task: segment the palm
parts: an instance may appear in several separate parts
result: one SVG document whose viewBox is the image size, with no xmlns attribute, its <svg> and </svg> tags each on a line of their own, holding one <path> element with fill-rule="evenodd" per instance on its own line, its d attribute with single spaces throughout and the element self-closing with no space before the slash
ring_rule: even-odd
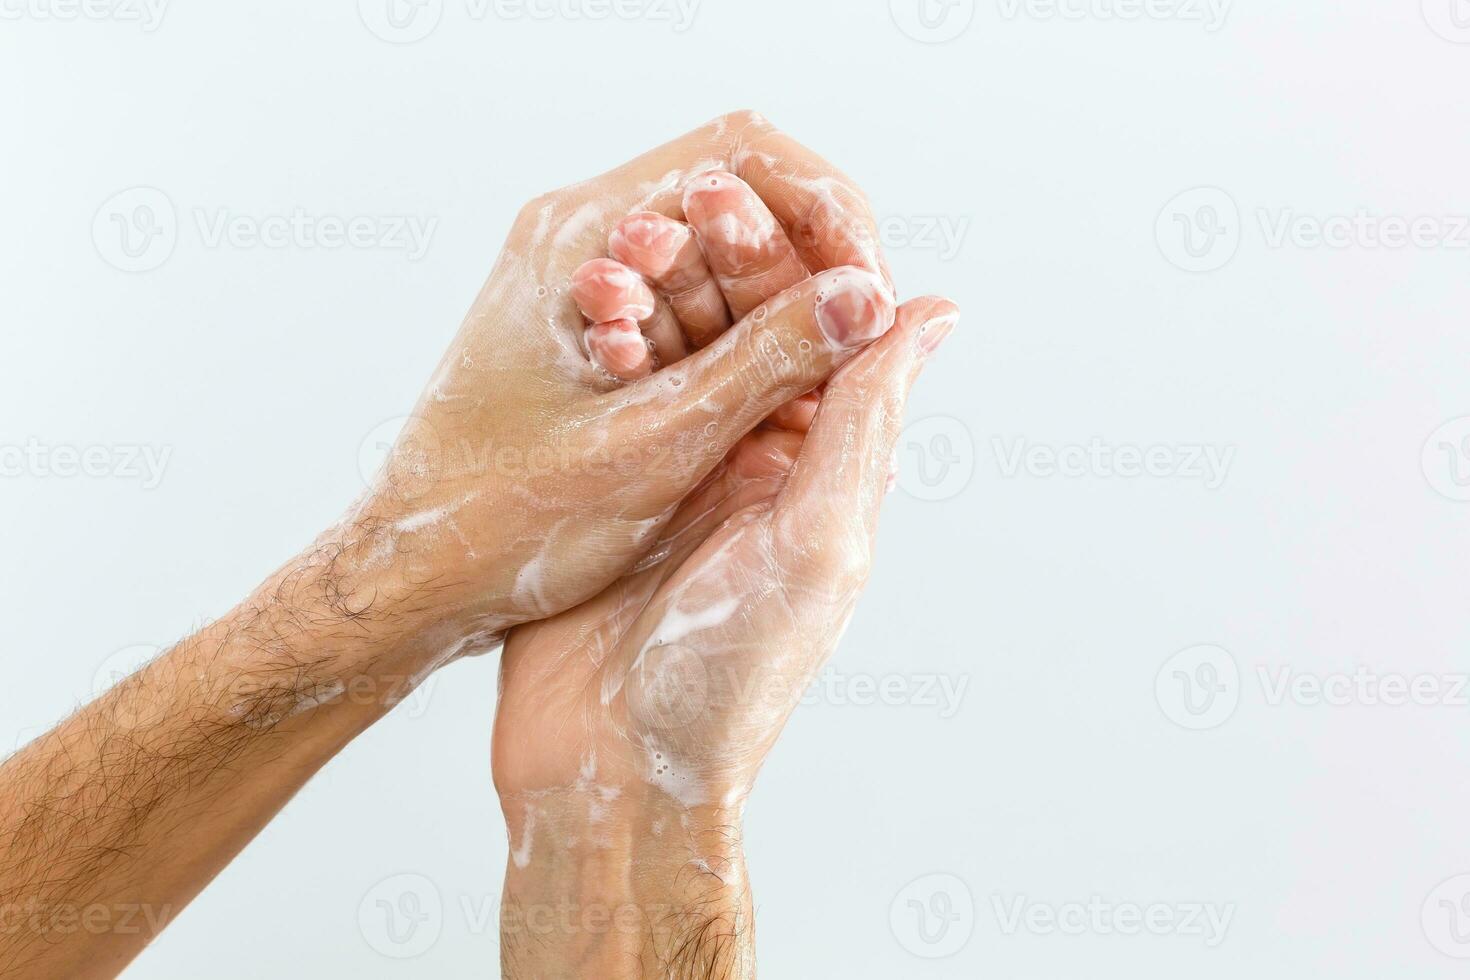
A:
<svg viewBox="0 0 1470 980">
<path fill-rule="evenodd" d="M 730 795 L 743 796 L 784 721 L 829 648 L 857 590 L 838 596 L 825 586 L 814 589 L 781 571 L 776 562 L 785 535 L 768 500 L 773 484 L 726 475 L 675 518 L 672 551 L 662 562 L 629 574 L 591 600 L 563 614 L 513 631 L 505 648 L 495 748 L 496 779 L 503 792 L 563 787 L 593 778 L 600 786 L 650 782 L 686 803 L 719 803 Z M 742 488 L 708 507 L 733 482 Z"/>
</svg>

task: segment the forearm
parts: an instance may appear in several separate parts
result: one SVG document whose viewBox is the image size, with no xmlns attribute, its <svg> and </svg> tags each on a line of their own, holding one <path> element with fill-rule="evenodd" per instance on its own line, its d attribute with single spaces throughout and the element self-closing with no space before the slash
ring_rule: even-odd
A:
<svg viewBox="0 0 1470 980">
<path fill-rule="evenodd" d="M 581 787 L 575 790 L 530 794 L 504 800 L 511 846 L 501 917 L 502 971 L 507 980 L 559 980 L 594 976 L 608 980 L 627 978 L 742 978 L 754 976 L 753 919 L 737 812 L 710 808 L 689 809 L 678 805 L 654 788 L 623 793 L 597 787 Z"/>
<path fill-rule="evenodd" d="M 404 623 L 353 598 L 367 582 L 351 581 L 344 596 L 337 551 L 318 548 L 279 571 L 240 607 L 184 641 L 0 766 L 0 977 L 110 977 L 132 959 L 253 837 L 324 763 L 408 692 L 426 653 L 404 642 Z"/>
</svg>

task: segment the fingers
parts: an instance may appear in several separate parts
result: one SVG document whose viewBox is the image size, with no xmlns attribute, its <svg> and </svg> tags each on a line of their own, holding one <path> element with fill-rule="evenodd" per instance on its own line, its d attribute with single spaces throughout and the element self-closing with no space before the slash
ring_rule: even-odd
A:
<svg viewBox="0 0 1470 980">
<path fill-rule="evenodd" d="M 734 175 L 720 170 L 704 174 L 689 183 L 683 199 L 684 213 L 697 234 L 732 315 L 740 319 L 770 297 L 806 279 L 809 274 L 774 215 L 749 185 Z"/>
<path fill-rule="evenodd" d="M 728 170 L 748 183 L 790 233 L 793 244 L 809 270 L 819 270 L 851 265 L 877 273 L 893 289 L 878 244 L 877 226 L 868 203 L 853 181 L 827 161 L 777 129 L 758 113 L 736 110 L 622 166 L 597 182 L 605 197 L 627 211 L 648 210 L 677 215 L 686 179 L 711 170 Z"/>
<path fill-rule="evenodd" d="M 660 303 L 637 272 L 614 260 L 603 258 L 586 262 L 573 273 L 571 289 L 574 300 L 593 326 L 588 328 L 586 339 L 588 350 L 594 362 L 623 381 L 646 377 L 652 368 L 652 357 L 645 346 L 641 354 L 634 351 L 625 324 L 632 324 L 636 333 L 639 322 L 661 363 L 671 363 L 682 358 L 687 351 L 679 325 L 667 307 Z"/>
<path fill-rule="evenodd" d="M 810 429 L 818 407 L 820 397 L 818 392 L 813 391 L 799 397 L 777 408 L 766 421 L 768 426 L 787 431 L 804 433 Z"/>
<path fill-rule="evenodd" d="M 907 394 L 922 365 L 958 322 L 959 309 L 948 300 L 928 296 L 905 304 L 899 309 L 894 327 L 882 340 L 846 364 L 827 385 L 797 465 L 777 505 L 779 519 L 797 532 L 792 535 L 804 557 L 822 562 L 851 560 L 852 555 L 840 552 L 853 543 L 853 533 L 870 540 L 887 487 L 892 455 L 900 432 Z"/>
<path fill-rule="evenodd" d="M 673 364 L 690 347 L 703 347 L 728 327 L 730 316 L 718 284 L 728 282 L 738 317 L 806 272 L 849 265 L 876 273 L 892 293 L 893 284 L 877 244 L 876 226 L 867 202 L 850 179 L 813 152 L 783 134 L 757 113 L 731 112 L 576 189 L 549 195 L 524 212 L 528 235 L 537 241 L 580 242 L 599 224 L 586 218 L 590 207 L 600 215 L 640 211 L 616 225 L 607 239 L 611 253 L 633 275 L 626 277 L 605 266 L 582 273 L 593 295 L 580 297 L 593 324 L 628 318 L 640 322 L 655 346 L 656 363 Z M 738 205 L 718 221 L 710 208 L 703 231 L 721 268 L 710 269 L 681 221 L 686 188 L 709 174 Z M 664 294 L 688 342 L 680 341 L 659 311 L 659 299 L 649 308 L 650 284 Z M 702 214 L 700 204 L 692 202 L 696 218 Z"/>
<path fill-rule="evenodd" d="M 877 226 L 868 201 L 852 180 L 817 154 L 768 124 L 748 132 L 734 154 L 734 172 L 752 187 L 787 230 L 807 269 L 817 270 L 849 265 L 876 272 L 892 290 L 894 285 L 878 244 Z"/>
<path fill-rule="evenodd" d="M 613 258 L 639 273 L 663 293 L 694 346 L 703 347 L 732 323 L 724 298 L 689 225 L 654 212 L 637 212 L 620 221 L 609 236 L 609 251 Z M 668 364 L 679 358 L 665 358 L 660 354 L 662 362 Z"/>
<path fill-rule="evenodd" d="M 676 448 L 676 457 L 693 471 L 705 472 L 746 433 L 782 404 L 820 384 L 834 369 L 891 328 L 895 313 L 893 297 L 878 277 L 861 269 L 835 269 L 807 280 L 759 308 L 705 349 L 625 392 L 621 404 L 628 436 Z"/>
</svg>

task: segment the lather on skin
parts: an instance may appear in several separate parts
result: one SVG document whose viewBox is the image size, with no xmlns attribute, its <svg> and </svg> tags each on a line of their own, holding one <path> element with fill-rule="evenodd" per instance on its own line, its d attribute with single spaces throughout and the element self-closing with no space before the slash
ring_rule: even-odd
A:
<svg viewBox="0 0 1470 980">
<path fill-rule="evenodd" d="M 953 323 L 953 306 L 931 299 L 895 307 L 867 204 L 844 176 L 753 114 L 736 112 L 601 177 L 534 200 L 518 218 L 500 258 L 371 493 L 235 608 L 0 765 L 0 915 L 0 977 L 112 977 L 153 937 L 151 931 L 51 927 L 88 909 L 137 905 L 171 919 L 245 845 L 321 765 L 443 663 L 494 647 L 508 629 L 494 764 L 515 847 L 506 905 L 524 910 L 568 892 L 614 903 L 628 894 L 621 857 L 640 861 L 638 901 L 670 916 L 616 939 L 638 958 L 616 958 L 573 935 L 556 944 L 507 929 L 508 976 L 583 976 L 576 962 L 618 963 L 607 976 L 747 973 L 749 926 L 736 849 L 664 847 L 676 825 L 691 842 L 738 827 L 738 805 L 787 712 L 779 694 L 756 712 L 726 679 L 759 672 L 793 680 L 831 650 L 866 567 L 868 541 L 905 387 L 920 357 Z M 649 304 L 623 309 L 651 341 L 650 364 L 613 357 L 584 267 L 609 248 L 658 290 Z M 656 237 L 639 231 L 656 215 L 690 221 L 714 283 L 661 278 Z M 790 249 L 815 276 L 768 291 L 763 254 Z M 746 228 L 752 199 L 770 207 L 772 242 L 722 241 L 719 230 Z M 578 693 L 594 695 L 583 728 L 548 744 L 552 720 Z M 739 200 L 701 210 L 699 179 Z M 813 423 L 811 391 L 844 363 Z M 520 968 L 512 954 L 531 945 L 548 957 Z M 744 316 L 741 288 L 768 300 Z M 661 939 L 690 925 L 699 931 L 670 947 Z M 705 659 L 711 673 L 699 684 L 685 675 Z M 556 828 L 595 830 L 574 843 Z M 602 832 L 625 845 L 599 851 Z M 594 669 L 597 690 L 576 683 Z M 699 690 L 696 711 L 680 698 Z"/>
</svg>

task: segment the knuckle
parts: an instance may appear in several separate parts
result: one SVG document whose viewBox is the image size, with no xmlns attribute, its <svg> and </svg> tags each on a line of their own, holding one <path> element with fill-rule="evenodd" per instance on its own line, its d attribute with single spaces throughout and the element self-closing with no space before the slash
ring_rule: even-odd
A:
<svg viewBox="0 0 1470 980">
<path fill-rule="evenodd" d="M 554 209 L 559 199 L 559 192 L 553 191 L 538 195 L 525 203 L 518 212 L 515 221 L 516 227 L 535 226 L 550 209 Z"/>
<path fill-rule="evenodd" d="M 809 374 L 809 352 L 805 352 L 780 329 L 771 324 L 771 319 L 768 315 L 759 323 L 749 323 L 737 333 L 733 354 L 735 371 L 746 392 L 782 390 L 796 386 Z"/>
<path fill-rule="evenodd" d="M 775 251 L 773 240 L 737 239 L 729 241 L 709 243 L 720 263 L 724 279 L 750 279 L 775 267 Z"/>
<path fill-rule="evenodd" d="M 808 248 L 842 247 L 865 251 L 878 246 L 878 230 L 866 195 L 846 183 L 834 180 L 829 185 L 826 193 L 810 198 L 791 221 L 788 232 L 793 242 Z"/>
<path fill-rule="evenodd" d="M 718 121 L 727 128 L 738 131 L 747 130 L 764 130 L 772 128 L 769 122 L 763 114 L 751 109 L 736 109 L 722 115 Z"/>
</svg>

